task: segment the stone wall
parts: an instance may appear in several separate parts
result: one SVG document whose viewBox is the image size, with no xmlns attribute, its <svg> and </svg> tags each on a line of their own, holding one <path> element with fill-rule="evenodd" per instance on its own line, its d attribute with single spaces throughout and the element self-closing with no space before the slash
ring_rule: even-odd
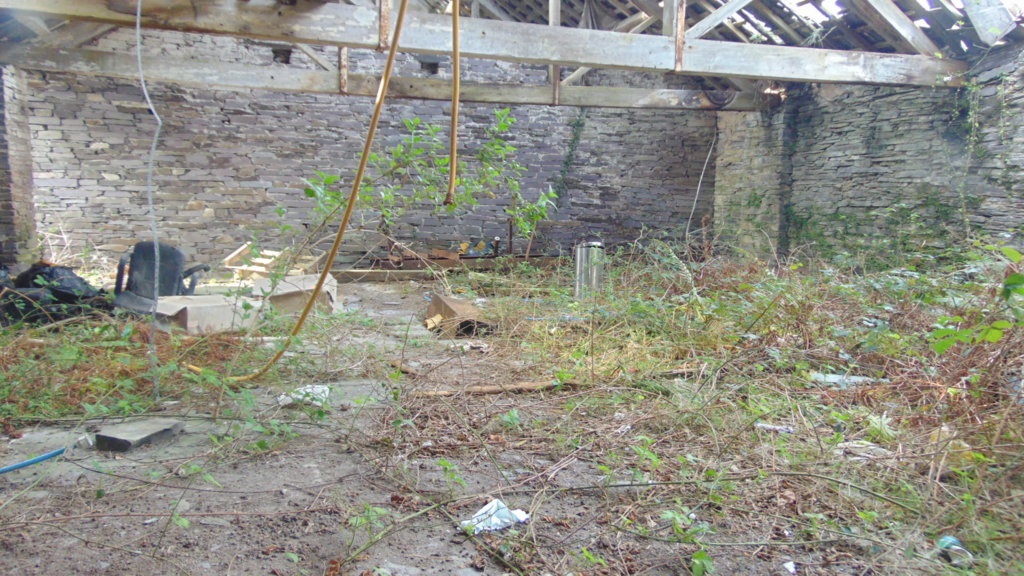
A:
<svg viewBox="0 0 1024 576">
<path fill-rule="evenodd" d="M 369 98 L 260 91 L 219 91 L 150 84 L 150 92 L 163 123 L 153 178 L 153 201 L 161 235 L 182 247 L 191 259 L 217 260 L 256 234 L 267 248 L 289 243 L 281 231 L 282 224 L 301 230 L 313 220 L 312 203 L 301 191 L 316 170 L 352 177 L 371 114 L 372 102 Z M 563 178 L 568 190 L 536 243 L 548 250 L 567 249 L 582 236 L 596 234 L 611 243 L 633 240 L 647 227 L 683 229 L 693 208 L 696 186 L 715 127 L 715 115 L 703 112 L 590 110 L 584 118 L 573 161 L 566 167 L 567 152 L 579 114 L 577 109 L 519 105 L 512 110 L 517 121 L 506 139 L 517 148 L 516 159 L 528 169 L 521 184 L 528 200 Z M 74 75 L 26 72 L 25 107 L 31 129 L 35 184 L 35 216 L 40 232 L 62 230 L 69 252 L 96 251 L 114 256 L 150 233 L 146 156 L 157 123 L 146 107 L 137 82 Z M 449 218 L 427 208 L 408 212 L 396 234 L 424 245 L 447 247 L 462 239 L 507 235 L 505 198 L 483 199 L 473 212 Z M 188 54 L 199 59 L 228 59 L 272 67 L 270 47 L 263 43 L 154 31 L 144 42 L 146 58 Z M 443 102 L 391 101 L 386 105 L 378 140 L 382 146 L 397 142 L 404 130 L 402 119 L 415 117 L 447 128 L 449 104 Z M 465 75 L 480 80 L 543 82 L 547 68 L 477 61 Z M 495 105 L 462 105 L 460 125 L 461 154 L 470 155 L 492 121 Z M 120 30 L 95 42 L 100 48 L 129 51 L 132 43 L 131 31 Z M 380 54 L 352 51 L 352 72 L 372 72 L 380 67 Z M 696 205 L 695 220 L 710 212 L 714 170 L 705 175 L 703 197 Z M 400 65 L 402 75 L 429 75 L 414 58 L 404 57 Z M 296 50 L 291 66 L 314 67 L 315 63 Z M 442 59 L 438 74 L 450 73 L 450 65 Z"/>
<path fill-rule="evenodd" d="M 0 98 L 0 265 L 8 266 L 14 263 L 17 254 L 16 235 L 14 220 L 14 203 L 11 189 L 10 164 L 8 149 L 6 105 L 3 98 Z M 0 68 L 0 86 L 4 85 L 4 71 Z"/>
<path fill-rule="evenodd" d="M 8 68 L 3 70 L 0 83 L 3 87 L 3 96 L 0 101 L 2 119 L 0 123 L 0 264 L 14 266 L 19 260 L 19 255 L 26 255 L 34 253 L 37 240 L 34 216 L 33 175 L 30 146 L 30 128 L 25 107 L 25 75 L 20 71 Z"/>
<path fill-rule="evenodd" d="M 787 139 L 793 139 L 786 129 L 793 115 L 782 108 L 762 113 L 721 113 L 718 119 L 718 163 L 714 194 L 715 234 L 717 242 L 728 246 L 739 253 L 759 255 L 785 248 L 786 236 L 783 232 L 784 218 L 783 208 L 788 198 L 791 185 L 791 164 L 787 149 Z"/>
<path fill-rule="evenodd" d="M 723 113 L 719 123 L 720 161 L 716 182 L 716 227 L 728 244 L 761 253 L 813 250 L 828 256 L 854 256 L 869 250 L 909 251 L 922 246 L 942 247 L 971 230 L 1005 239 L 1020 238 L 1024 219 L 1024 64 L 1020 47 L 993 53 L 973 68 L 972 85 L 962 90 L 820 85 L 793 86 L 783 107 L 771 113 Z"/>
</svg>

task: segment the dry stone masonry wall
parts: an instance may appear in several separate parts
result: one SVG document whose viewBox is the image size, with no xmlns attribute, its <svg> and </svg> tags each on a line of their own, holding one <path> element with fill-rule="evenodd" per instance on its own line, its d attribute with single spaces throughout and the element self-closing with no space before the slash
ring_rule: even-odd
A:
<svg viewBox="0 0 1024 576">
<path fill-rule="evenodd" d="M 1024 63 L 1019 47 L 992 53 L 974 67 L 972 82 L 960 91 L 881 87 L 809 86 L 793 87 L 783 107 L 770 113 L 722 113 L 719 124 L 721 158 L 716 179 L 716 228 L 727 244 L 767 254 L 778 247 L 800 250 L 812 247 L 825 253 L 856 252 L 860 248 L 906 249 L 913 245 L 947 246 L 951 236 L 963 236 L 969 230 L 986 233 L 1004 241 L 1021 241 L 1024 222 Z"/>
<path fill-rule="evenodd" d="M 371 98 L 262 91 L 229 91 L 187 88 L 151 83 L 150 91 L 164 124 L 155 161 L 154 204 L 161 235 L 182 247 L 191 259 L 218 260 L 255 235 L 269 249 L 288 243 L 281 225 L 301 231 L 313 220 L 312 203 L 301 191 L 315 170 L 343 175 L 343 182 L 353 174 L 371 113 Z M 714 114 L 700 112 L 591 110 L 586 114 L 571 166 L 565 165 L 578 109 L 518 105 L 511 111 L 517 121 L 506 140 L 518 148 L 515 159 L 527 168 L 521 185 L 528 201 L 563 177 L 567 189 L 550 221 L 542 226 L 538 243 L 546 250 L 567 250 L 582 236 L 597 235 L 612 243 L 633 240 L 647 227 L 682 230 L 693 210 L 697 221 L 711 210 L 714 170 L 704 174 L 702 198 L 697 198 L 697 184 L 715 128 Z M 115 257 L 149 232 L 146 177 L 148 148 L 157 123 L 147 109 L 137 82 L 95 77 L 24 71 L 24 124 L 30 132 L 34 214 L 39 233 L 60 235 L 68 252 L 96 251 Z M 507 235 L 506 198 L 483 198 L 474 212 L 451 217 L 427 208 L 409 211 L 395 231 L 402 239 L 442 248 L 464 239 Z M 145 58 L 192 56 L 200 60 L 275 66 L 269 44 L 171 32 L 151 32 L 144 43 Z M 397 142 L 404 132 L 403 119 L 414 118 L 447 127 L 449 104 L 409 100 L 388 102 L 378 139 L 382 147 Z M 465 76 L 479 80 L 532 83 L 545 81 L 546 68 L 474 61 Z M 463 104 L 460 125 L 461 154 L 471 154 L 493 120 L 495 106 Z M 95 42 L 100 49 L 133 51 L 131 31 L 119 30 Z M 371 52 L 351 51 L 353 73 L 378 70 L 381 56 Z M 433 75 L 416 58 L 404 57 L 400 65 L 402 75 Z M 291 65 L 313 69 L 317 64 L 296 49 Z M 440 59 L 437 75 L 450 74 L 450 63 Z M 325 58 L 332 59 L 331 51 L 320 50 Z"/>
</svg>

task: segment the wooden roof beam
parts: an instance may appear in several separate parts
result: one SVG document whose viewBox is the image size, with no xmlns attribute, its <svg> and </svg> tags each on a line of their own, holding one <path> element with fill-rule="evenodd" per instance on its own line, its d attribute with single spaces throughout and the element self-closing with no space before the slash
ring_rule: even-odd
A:
<svg viewBox="0 0 1024 576">
<path fill-rule="evenodd" d="M 474 0 L 474 4 L 478 4 L 488 11 L 496 18 L 503 21 L 514 21 L 514 19 L 502 9 L 490 0 Z"/>
<path fill-rule="evenodd" d="M 875 29 L 882 36 L 899 50 L 933 56 L 942 52 L 931 40 L 892 0 L 845 0 L 848 6 Z"/>
<path fill-rule="evenodd" d="M 579 106 L 589 107 L 718 110 L 752 110 L 765 107 L 764 97 L 749 93 L 715 91 L 596 87 L 561 87 L 557 99 L 548 85 L 520 85 L 462 82 L 460 93 L 462 102 Z M 291 92 L 342 94 L 338 71 L 309 70 L 280 66 L 256 66 L 167 58 L 159 58 L 145 63 L 146 76 L 148 81 L 216 89 L 252 89 Z M 134 81 L 138 79 L 137 61 L 133 55 L 86 49 L 57 51 L 14 44 L 0 44 L 0 62 L 25 69 L 120 78 Z M 452 87 L 448 79 L 394 77 L 390 83 L 389 97 L 431 100 L 450 100 Z M 377 75 L 347 75 L 345 95 L 375 97 L 380 83 Z"/>
<path fill-rule="evenodd" d="M 754 0 L 731 0 L 723 6 L 719 8 L 686 30 L 686 37 L 688 40 L 700 38 L 724 22 L 731 16 L 735 14 Z M 707 9 L 711 9 L 706 2 L 700 2 Z"/>
<path fill-rule="evenodd" d="M 866 53 L 795 47 L 729 43 L 700 39 L 687 42 L 683 67 L 676 69 L 675 38 L 474 19 L 462 21 L 461 53 L 467 57 L 536 63 L 640 70 L 656 72 L 676 71 L 686 74 L 798 81 L 943 86 L 961 86 L 966 64 L 924 56 Z M 191 0 L 185 9 L 149 12 L 142 22 L 147 27 L 287 42 L 375 49 L 379 44 L 376 12 L 364 7 L 299 0 L 295 6 L 282 6 L 271 0 Z M 0 0 L 0 8 L 12 8 L 122 25 L 132 25 L 135 17 L 108 9 L 105 0 Z M 451 52 L 451 20 L 438 14 L 410 14 L 401 40 L 403 53 L 447 54 Z"/>
</svg>

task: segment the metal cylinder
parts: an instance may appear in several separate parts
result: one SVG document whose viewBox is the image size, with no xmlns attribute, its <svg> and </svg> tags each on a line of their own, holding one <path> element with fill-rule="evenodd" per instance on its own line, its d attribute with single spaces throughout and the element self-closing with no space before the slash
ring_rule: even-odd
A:
<svg viewBox="0 0 1024 576">
<path fill-rule="evenodd" d="M 598 241 L 587 241 L 579 244 L 575 247 L 576 274 L 575 279 L 575 299 L 580 300 L 592 295 L 600 290 L 603 281 L 604 245 Z"/>
</svg>

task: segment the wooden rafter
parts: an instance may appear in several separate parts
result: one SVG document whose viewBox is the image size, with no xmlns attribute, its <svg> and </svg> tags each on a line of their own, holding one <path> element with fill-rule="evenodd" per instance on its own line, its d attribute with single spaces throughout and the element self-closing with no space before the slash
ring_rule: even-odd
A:
<svg viewBox="0 0 1024 576">
<path fill-rule="evenodd" d="M 513 21 L 514 19 L 502 9 L 490 0 L 474 0 L 474 4 L 478 4 L 488 11 L 496 18 L 503 21 Z"/>
<path fill-rule="evenodd" d="M 880 54 L 781 46 L 748 45 L 699 39 L 686 44 L 685 61 L 679 72 L 686 74 L 799 81 L 954 86 L 961 84 L 966 64 L 924 56 Z M 283 42 L 373 48 L 379 45 L 376 13 L 363 7 L 299 0 L 295 6 L 282 6 L 271 0 L 189 0 L 186 9 L 151 10 L 143 20 L 146 27 L 238 36 Z M 676 71 L 675 39 L 663 36 L 618 34 L 611 32 L 467 18 L 462 24 L 462 55 L 469 57 L 548 64 L 641 70 L 659 72 Z M 106 0 L 0 0 L 0 8 L 11 8 L 122 25 L 134 24 L 133 16 L 108 9 Z M 450 19 L 441 15 L 417 14 L 410 17 L 402 37 L 402 51 L 414 53 L 444 54 L 451 51 Z"/>
<path fill-rule="evenodd" d="M 687 39 L 693 39 L 700 38 L 748 5 L 753 0 L 732 0 L 689 28 L 686 33 Z"/>
<path fill-rule="evenodd" d="M 846 0 L 848 6 L 875 28 L 877 32 L 898 48 L 905 50 L 927 55 L 934 55 L 942 52 L 909 17 L 891 0 Z"/>
</svg>

